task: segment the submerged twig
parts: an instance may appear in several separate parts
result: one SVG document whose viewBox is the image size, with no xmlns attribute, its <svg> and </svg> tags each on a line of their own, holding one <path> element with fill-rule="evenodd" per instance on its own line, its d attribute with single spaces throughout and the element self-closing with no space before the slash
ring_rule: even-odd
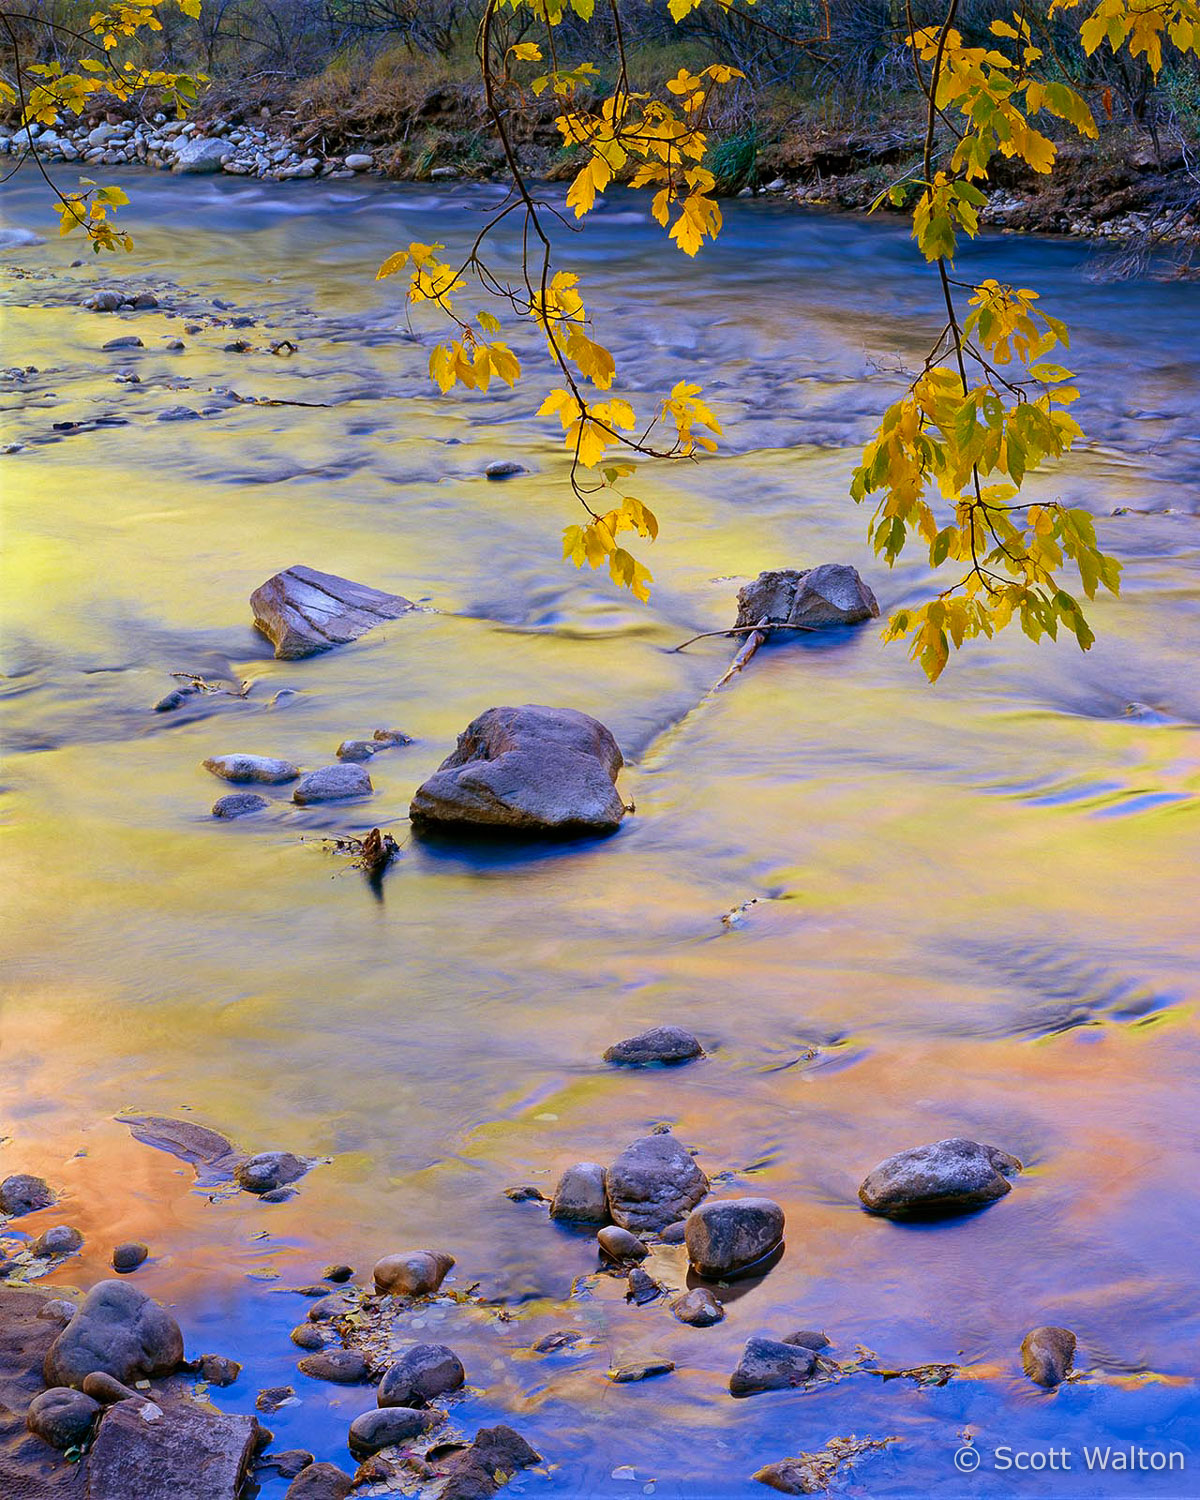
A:
<svg viewBox="0 0 1200 1500">
<path fill-rule="evenodd" d="M 725 637 L 752 633 L 758 631 L 766 632 L 780 630 L 816 632 L 820 627 L 807 625 L 786 623 L 769 623 L 765 617 L 754 625 L 744 626 L 737 626 L 712 631 L 702 632 L 686 640 L 670 650 L 671 655 L 680 652 L 698 640 L 721 636 Z"/>
<path fill-rule="evenodd" d="M 767 638 L 768 621 L 765 615 L 751 631 L 727 670 L 714 686 L 714 692 L 727 683 L 732 677 L 741 672 Z"/>
</svg>

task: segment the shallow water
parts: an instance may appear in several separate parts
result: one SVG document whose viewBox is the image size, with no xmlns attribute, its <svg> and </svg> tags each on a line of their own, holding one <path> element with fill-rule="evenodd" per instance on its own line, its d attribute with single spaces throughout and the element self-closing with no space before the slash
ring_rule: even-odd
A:
<svg viewBox="0 0 1200 1500">
<path fill-rule="evenodd" d="M 1005 639 L 973 648 L 933 689 L 873 628 L 811 645 L 767 647 L 734 685 L 706 696 L 731 654 L 725 639 L 665 649 L 731 620 L 738 583 L 762 568 L 844 560 L 861 568 L 886 610 L 928 588 L 915 559 L 889 574 L 873 560 L 846 489 L 857 446 L 938 323 L 932 287 L 899 226 L 734 203 L 720 245 L 685 264 L 631 200 L 614 198 L 568 251 L 632 390 L 650 396 L 698 370 L 728 428 L 723 457 L 648 473 L 640 489 L 663 523 L 650 608 L 558 562 L 567 460 L 535 413 L 540 383 L 462 401 L 432 394 L 395 285 L 371 281 L 382 256 L 412 239 L 466 243 L 492 190 L 191 180 L 133 178 L 136 252 L 118 268 L 192 312 L 255 316 L 247 331 L 207 327 L 176 355 L 161 350 L 183 321 L 156 312 L 98 317 L 71 304 L 97 273 L 69 240 L 4 253 L 5 362 L 39 371 L 8 386 L 4 498 L 6 969 L 0 1018 L 0 1172 L 36 1170 L 63 1187 L 63 1204 L 18 1226 L 78 1223 L 88 1245 L 52 1279 L 90 1286 L 120 1238 L 145 1238 L 156 1252 L 137 1283 L 174 1306 L 192 1351 L 218 1350 L 247 1364 L 217 1405 L 250 1411 L 258 1388 L 293 1382 L 302 1400 L 267 1419 L 278 1440 L 346 1465 L 345 1426 L 373 1397 L 298 1377 L 287 1333 L 306 1305 L 283 1288 L 312 1280 L 323 1263 L 432 1243 L 457 1254 L 456 1284 L 504 1301 L 508 1321 L 456 1309 L 425 1322 L 461 1352 L 472 1389 L 453 1414 L 462 1427 L 511 1420 L 552 1466 L 511 1486 L 527 1495 L 751 1496 L 755 1468 L 845 1434 L 901 1439 L 838 1483 L 857 1495 L 1195 1495 L 1200 1482 L 1196 1386 L 1196 857 L 1200 827 L 1200 365 L 1194 284 L 1095 284 L 1083 244 L 991 237 L 959 269 L 1039 286 L 1053 311 L 1069 305 L 1089 443 L 1039 488 L 1093 509 L 1103 544 L 1127 561 L 1122 599 L 1096 603 L 1094 651 Z M 592 1241 L 501 1195 L 581 1158 L 604 1161 L 659 1121 L 668 1121 L 724 1192 L 766 1193 L 787 1209 L 787 1255 L 710 1330 L 684 1328 L 661 1305 L 626 1309 L 618 1281 L 566 1303 L 574 1277 L 595 1268 Z M 638 810 L 614 838 L 534 853 L 406 844 L 378 899 L 322 840 L 380 824 L 404 839 L 408 799 L 472 716 L 495 702 L 573 704 L 610 724 L 630 762 L 621 785 Z M 1011 1196 L 975 1218 L 905 1228 L 861 1213 L 856 1183 L 889 1152 L 959 1133 L 1004 1146 L 1027 1164 Z M 276 662 L 250 627 L 250 590 L 295 561 L 396 590 L 433 607 L 309 662 Z M 417 742 L 376 757 L 370 805 L 293 809 L 225 826 L 207 815 L 221 788 L 199 762 L 234 749 L 325 765 L 340 739 L 400 726 Z M 252 1150 L 283 1147 L 327 1158 L 286 1205 L 207 1197 L 180 1163 L 133 1141 L 112 1116 L 127 1108 L 202 1119 Z M 730 1400 L 725 1383 L 746 1337 L 825 1327 L 843 1360 L 863 1343 L 889 1368 L 955 1360 L 966 1371 L 938 1390 L 861 1374 L 813 1391 Z M 685 1069 L 629 1073 L 598 1062 L 611 1041 L 668 1020 L 694 1028 L 710 1055 Z M 1084 1378 L 1047 1396 L 1020 1375 L 1020 1338 L 1046 1321 L 1076 1330 Z M 1088 1474 L 1083 1445 L 1133 1444 L 1185 1452 L 1186 1474 Z M 177 671 L 228 672 L 253 686 L 166 716 L 149 712 Z M 1068 1473 L 996 1472 L 996 1445 L 1074 1450 Z M 676 1360 L 676 1374 L 630 1387 L 606 1382 L 609 1361 L 649 1350 Z M 564 1324 L 597 1334 L 585 1356 L 528 1354 L 535 1337 Z M 49 210 L 31 186 L 5 188 L 9 223 L 40 228 Z M 294 358 L 221 352 L 236 337 L 298 342 Z M 486 462 L 515 455 L 534 471 L 502 486 L 481 478 Z M 224 403 L 211 419 L 158 424 L 162 407 Z M 59 435 L 51 423 L 107 414 L 128 424 Z M 329 407 L 227 404 L 217 388 Z M 968 1431 L 985 1459 L 969 1478 L 951 1460 Z M 122 332 L 138 332 L 145 351 L 98 353 Z"/>
</svg>

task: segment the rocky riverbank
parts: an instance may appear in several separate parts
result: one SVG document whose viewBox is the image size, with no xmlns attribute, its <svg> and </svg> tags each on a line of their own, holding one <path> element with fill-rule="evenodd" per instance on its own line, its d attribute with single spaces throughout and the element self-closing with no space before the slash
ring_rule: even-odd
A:
<svg viewBox="0 0 1200 1500">
<path fill-rule="evenodd" d="M 48 165 L 77 163 L 92 168 L 139 165 L 186 174 L 223 174 L 272 181 L 380 176 L 404 180 L 488 180 L 504 174 L 500 151 L 482 148 L 479 122 L 457 135 L 441 132 L 437 149 L 413 154 L 373 135 L 358 141 L 265 105 L 256 116 L 202 115 L 186 122 L 158 113 L 149 120 L 123 117 L 85 118 L 61 128 L 0 126 L 0 156 L 35 152 Z M 987 226 L 1025 232 L 1058 233 L 1121 242 L 1142 239 L 1189 246 L 1200 237 L 1200 187 L 1180 145 L 1165 146 L 1138 132 L 1110 132 L 1096 146 L 1065 143 L 1050 177 L 1040 177 L 1017 164 L 1001 163 L 980 217 Z M 808 206 L 868 211 L 892 183 L 911 174 L 919 158 L 920 137 L 906 130 L 877 133 L 819 130 L 761 149 L 748 184 L 736 190 L 743 197 L 765 195 Z M 571 159 L 552 149 L 536 133 L 517 148 L 524 167 L 533 177 L 555 180 L 572 175 Z"/>
</svg>

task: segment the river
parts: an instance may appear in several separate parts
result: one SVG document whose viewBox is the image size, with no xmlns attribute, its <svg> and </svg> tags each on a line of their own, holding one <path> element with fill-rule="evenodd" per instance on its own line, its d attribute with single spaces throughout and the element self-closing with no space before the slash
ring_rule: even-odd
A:
<svg viewBox="0 0 1200 1500">
<path fill-rule="evenodd" d="M 873 558 L 846 485 L 861 441 L 939 325 L 935 285 L 896 218 L 869 222 L 737 201 L 719 243 L 690 263 L 669 248 L 639 201 L 616 194 L 563 249 L 641 407 L 685 375 L 703 380 L 728 433 L 718 458 L 646 470 L 638 491 L 661 517 L 649 607 L 558 560 L 560 527 L 575 520 L 563 450 L 536 411 L 544 380 L 461 399 L 431 389 L 395 283 L 371 279 L 383 256 L 414 239 L 464 248 L 496 190 L 453 185 L 277 184 L 125 173 L 136 251 L 99 272 L 77 243 L 53 238 L 49 205 L 27 173 L 3 190 L 8 222 L 49 236 L 3 253 L 4 362 L 38 371 L 7 382 L 3 501 L 5 965 L 0 1016 L 0 1172 L 41 1172 L 65 1199 L 31 1224 L 77 1223 L 87 1244 L 49 1278 L 85 1287 L 104 1275 L 113 1243 L 141 1237 L 154 1251 L 136 1283 L 173 1307 L 192 1352 L 219 1351 L 247 1367 L 216 1405 L 251 1412 L 258 1388 L 293 1383 L 301 1399 L 265 1419 L 277 1441 L 347 1465 L 345 1427 L 374 1395 L 298 1377 L 288 1334 L 322 1265 L 429 1244 L 457 1255 L 456 1284 L 502 1302 L 505 1319 L 452 1309 L 430 1318 L 469 1371 L 458 1424 L 511 1421 L 551 1466 L 511 1485 L 526 1496 L 762 1496 L 755 1469 L 840 1436 L 899 1439 L 838 1481 L 858 1496 L 1194 1496 L 1200 1483 L 1197 1394 L 1197 853 L 1200 846 L 1200 292 L 1194 282 L 1097 282 L 1087 244 L 992 235 L 968 249 L 958 271 L 1030 284 L 1072 325 L 1087 442 L 1033 492 L 1086 505 L 1127 569 L 1121 599 L 1096 601 L 1092 653 L 1005 636 L 962 653 L 935 687 L 873 628 L 763 651 L 735 683 L 708 695 L 732 653 L 725 638 L 668 648 L 732 621 L 737 586 L 764 567 L 854 563 L 888 608 L 928 596 L 929 572 L 914 555 L 890 573 Z M 502 1194 L 582 1159 L 606 1161 L 657 1122 L 669 1122 L 723 1191 L 768 1195 L 787 1210 L 787 1254 L 708 1330 L 680 1326 L 663 1306 L 625 1307 L 619 1281 L 569 1300 L 573 1279 L 596 1268 L 593 1240 Z M 408 837 L 407 802 L 471 717 L 494 703 L 571 704 L 609 724 L 629 761 L 621 787 L 637 809 L 614 838 L 535 851 L 428 846 Z M 251 627 L 248 594 L 272 573 L 298 561 L 404 594 L 432 607 L 321 658 L 278 663 Z M 909 1228 L 861 1212 L 856 1184 L 890 1152 L 957 1134 L 1000 1145 L 1027 1166 L 1008 1198 L 972 1218 Z M 373 761 L 374 802 L 215 822 L 205 756 L 239 750 L 328 765 L 339 740 L 397 726 L 416 740 Z M 126 1108 L 199 1119 L 251 1150 L 285 1148 L 324 1158 L 285 1205 L 199 1192 L 187 1166 L 134 1140 L 113 1117 Z M 725 1385 L 747 1337 L 823 1327 L 843 1361 L 862 1344 L 890 1369 L 946 1360 L 964 1368 L 941 1388 L 860 1373 L 816 1389 L 731 1400 Z M 680 1070 L 610 1070 L 599 1059 L 610 1042 L 666 1021 L 697 1031 L 709 1056 Z M 1047 1396 L 1020 1373 L 1020 1339 L 1041 1322 L 1075 1329 L 1083 1378 Z M 379 823 L 404 843 L 379 898 L 323 841 Z M 1089 1474 L 1084 1444 L 1184 1450 L 1190 1473 Z M 74 305 L 82 289 L 122 276 L 184 312 L 97 316 Z M 173 673 L 227 670 L 252 687 L 156 715 Z M 1055 1478 L 995 1467 L 997 1446 L 1075 1453 Z M 631 1386 L 608 1383 L 608 1363 L 647 1351 L 675 1360 L 676 1373 Z M 236 332 L 207 323 L 174 354 L 162 342 L 216 300 L 256 322 Z M 536 1356 L 528 1345 L 562 1325 L 595 1335 L 582 1353 Z M 501 485 L 482 479 L 485 464 L 512 457 L 533 472 Z M 178 403 L 223 408 L 201 421 L 155 422 Z M 970 1477 L 952 1461 L 967 1432 L 984 1458 Z M 119 333 L 139 333 L 144 351 L 99 353 Z M 321 406 L 232 403 L 219 390 Z M 102 414 L 127 424 L 54 432 Z"/>
</svg>

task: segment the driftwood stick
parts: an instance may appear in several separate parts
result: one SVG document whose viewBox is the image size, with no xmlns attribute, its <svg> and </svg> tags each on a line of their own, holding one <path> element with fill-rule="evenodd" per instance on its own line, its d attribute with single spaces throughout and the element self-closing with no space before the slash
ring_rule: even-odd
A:
<svg viewBox="0 0 1200 1500">
<path fill-rule="evenodd" d="M 786 623 L 769 623 L 765 617 L 754 625 L 733 627 L 700 633 L 686 640 L 675 648 L 670 648 L 670 654 L 680 652 L 698 640 L 720 636 L 730 636 L 748 634 L 759 631 L 766 632 L 778 630 L 799 631 L 815 631 L 820 627 Z"/>
<path fill-rule="evenodd" d="M 714 686 L 713 691 L 719 689 L 743 669 L 766 639 L 767 616 L 753 628 L 725 673 Z"/>
</svg>

